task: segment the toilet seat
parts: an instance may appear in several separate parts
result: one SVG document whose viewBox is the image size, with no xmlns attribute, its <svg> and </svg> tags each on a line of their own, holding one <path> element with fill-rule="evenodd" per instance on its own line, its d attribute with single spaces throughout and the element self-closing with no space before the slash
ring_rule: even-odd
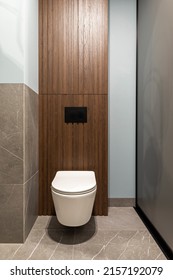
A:
<svg viewBox="0 0 173 280">
<path fill-rule="evenodd" d="M 58 171 L 55 176 L 54 180 L 52 182 L 52 190 L 57 193 L 64 195 L 80 195 L 92 192 L 96 189 L 96 184 L 95 173 L 92 171 Z"/>
</svg>

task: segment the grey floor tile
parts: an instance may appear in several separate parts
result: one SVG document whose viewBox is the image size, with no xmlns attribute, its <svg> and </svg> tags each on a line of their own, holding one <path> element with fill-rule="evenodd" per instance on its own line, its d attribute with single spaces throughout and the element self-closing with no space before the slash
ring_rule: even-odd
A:
<svg viewBox="0 0 173 280">
<path fill-rule="evenodd" d="M 29 258 L 29 257 L 32 253 L 44 235 L 45 234 L 45 230 L 43 229 L 32 229 L 25 242 L 13 256 L 12 260 L 13 259 L 18 260 L 25 260 Z"/>
<path fill-rule="evenodd" d="M 131 260 L 154 260 L 158 257 L 160 253 L 160 249 L 153 239 L 149 232 L 147 231 L 137 231 L 127 242 L 123 251 L 119 257 L 117 258 L 122 260 L 126 259 Z"/>
<path fill-rule="evenodd" d="M 0 260 L 7 260 L 12 258 L 12 257 L 15 253 L 22 245 L 23 244 L 0 244 Z"/>
<path fill-rule="evenodd" d="M 86 243 L 87 244 L 81 244 L 74 246 L 74 250 L 73 257 L 74 260 L 92 260 L 94 257 L 95 256 L 100 252 L 104 245 L 96 244 L 92 244 L 92 246 L 90 246 Z"/>
<path fill-rule="evenodd" d="M 56 250 L 58 246 L 59 250 L 64 251 L 64 248 L 68 248 L 74 244 L 74 228 L 66 230 L 49 229 L 45 230 L 45 233 L 43 237 L 37 245 L 30 256 L 29 259 L 38 260 L 44 260 L 49 259 L 53 257 L 53 255 L 56 255 Z M 69 255 L 69 253 L 68 249 L 67 252 Z M 62 254 L 61 254 L 62 256 L 64 255 Z M 67 256 L 68 259 L 68 255 Z"/>
<path fill-rule="evenodd" d="M 51 236 L 50 234 L 46 229 L 44 233 L 44 234 L 39 242 L 31 253 L 29 257 L 29 259 L 36 260 L 46 260 L 50 258 L 55 249 L 55 248 L 61 239 L 63 234 L 63 231 L 51 230 Z"/>
<path fill-rule="evenodd" d="M 0 244 L 0 259 L 21 259 L 46 260 L 50 259 L 55 260 L 69 260 L 73 259 L 78 260 L 89 260 L 93 259 L 98 260 L 115 260 L 119 259 L 124 260 L 139 260 L 143 259 L 150 260 L 154 259 L 165 260 L 166 258 L 146 228 L 138 216 L 133 208 L 127 207 L 111 207 L 109 210 L 108 216 L 102 216 L 92 217 L 86 225 L 74 228 L 72 227 L 65 227 L 58 222 L 56 216 L 42 216 L 38 217 L 27 239 L 24 244 Z"/>
<path fill-rule="evenodd" d="M 81 231 L 83 232 L 78 231 L 76 232 L 75 230 L 75 240 L 74 244 L 81 244 L 83 243 L 89 245 L 87 246 L 91 246 L 95 244 L 102 245 L 103 245 L 113 238 L 114 238 L 117 233 L 116 231 L 110 231 L 104 230 L 106 231 L 100 231 L 96 230 L 95 232 L 91 231 Z"/>
<path fill-rule="evenodd" d="M 167 260 L 167 258 L 165 256 L 161 251 L 160 253 L 157 257 L 156 260 Z"/>
<path fill-rule="evenodd" d="M 154 245 L 146 247 L 147 246 L 138 245 L 140 246 L 128 246 L 118 258 L 120 260 L 155 260 L 158 256 L 160 253 L 160 251 L 158 247 Z"/>
<path fill-rule="evenodd" d="M 54 251 L 50 257 L 51 260 L 71 260 L 73 259 L 73 255 L 74 245 L 69 245 L 69 244 L 67 245 L 59 243 L 56 247 Z"/>
<path fill-rule="evenodd" d="M 96 219 L 96 223 L 99 230 L 106 230 L 104 229 L 111 230 L 140 230 L 145 229 L 145 226 L 141 220 L 138 216 L 133 208 L 129 207 L 110 207 L 108 213 L 108 217 L 101 216 L 97 216 Z"/>
<path fill-rule="evenodd" d="M 112 259 L 116 260 L 122 253 L 125 250 L 133 236 L 135 236 L 136 232 L 137 231 L 119 231 L 121 232 L 116 231 L 108 241 L 104 243 L 104 245 L 100 251 L 99 253 L 94 256 L 94 259 L 98 260 L 101 259 Z"/>
<path fill-rule="evenodd" d="M 35 222 L 33 228 L 34 229 L 46 229 L 48 224 L 49 224 L 49 220 L 51 219 L 51 216 L 38 216 L 38 217 Z"/>
</svg>

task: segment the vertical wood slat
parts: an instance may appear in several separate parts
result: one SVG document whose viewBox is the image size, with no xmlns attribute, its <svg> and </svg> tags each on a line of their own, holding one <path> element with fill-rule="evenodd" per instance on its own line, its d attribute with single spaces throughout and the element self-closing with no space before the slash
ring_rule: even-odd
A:
<svg viewBox="0 0 173 280">
<path fill-rule="evenodd" d="M 39 0 L 40 11 L 39 15 L 39 19 L 40 27 L 39 25 L 40 31 L 40 54 L 39 59 L 40 61 L 39 66 L 40 64 L 39 75 L 40 76 L 39 83 L 40 81 L 39 88 L 39 93 L 42 94 L 46 94 L 48 91 L 48 63 L 49 59 L 48 54 L 48 12 L 48 1 L 46 0 Z"/>
<path fill-rule="evenodd" d="M 79 16 L 78 14 L 79 20 L 79 26 L 78 35 L 79 53 L 78 52 L 79 60 L 79 65 L 78 63 L 79 71 L 79 93 L 81 94 L 83 93 L 84 85 L 84 59 L 83 55 L 84 51 L 84 35 L 83 28 L 84 24 L 83 11 L 82 1 L 79 1 Z"/>
<path fill-rule="evenodd" d="M 85 0 L 83 1 L 79 1 L 82 7 L 80 9 L 82 22 L 79 23 L 80 26 L 81 24 L 82 29 L 79 35 L 80 36 L 82 36 L 83 40 L 83 45 L 79 46 L 82 48 L 81 57 L 80 59 L 83 61 L 83 66 L 82 64 L 83 69 L 79 69 L 79 71 L 83 72 L 83 83 L 81 87 L 80 85 L 80 93 L 83 94 L 88 92 L 90 93 L 94 92 L 92 90 L 91 84 L 92 86 L 92 79 L 90 79 L 91 75 L 90 60 L 90 2 L 89 0 Z"/>
<path fill-rule="evenodd" d="M 47 198 L 49 190 L 48 189 L 48 105 L 48 96 L 46 95 L 39 95 L 39 214 L 42 215 L 46 215 L 48 212 L 48 206 L 49 202 Z"/>
<path fill-rule="evenodd" d="M 52 51 L 53 49 L 54 51 L 54 44 L 53 40 L 54 36 L 53 28 L 54 24 L 53 19 L 53 14 L 54 6 L 53 4 L 54 0 L 49 0 L 47 12 L 47 89 L 46 94 L 50 90 L 52 89 L 53 79 L 53 74 L 52 76 L 53 70 L 53 65 L 55 61 L 53 60 Z"/>
<path fill-rule="evenodd" d="M 104 31 L 104 37 L 103 35 L 104 45 L 103 52 L 104 56 L 103 65 L 102 64 L 103 68 L 103 86 L 104 90 L 103 90 L 105 94 L 108 94 L 108 39 L 108 24 L 109 26 L 108 19 L 108 0 L 105 0 L 103 3 L 103 18 L 102 27 Z M 107 105 L 108 107 L 108 104 Z M 108 111 L 107 112 L 108 114 Z"/>
<path fill-rule="evenodd" d="M 39 0 L 39 93 L 43 93 L 43 1 L 41 0 Z"/>
</svg>

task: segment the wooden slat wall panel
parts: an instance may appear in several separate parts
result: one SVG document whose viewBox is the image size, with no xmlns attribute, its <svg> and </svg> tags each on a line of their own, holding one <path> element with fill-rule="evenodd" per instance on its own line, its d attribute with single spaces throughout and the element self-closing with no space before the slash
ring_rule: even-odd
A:
<svg viewBox="0 0 173 280">
<path fill-rule="evenodd" d="M 40 76 L 44 77 L 44 79 L 40 79 L 40 94 L 72 94 L 70 93 L 78 94 L 79 82 L 79 54 L 78 31 L 79 19 L 78 10 L 78 0 L 61 0 L 57 1 L 51 0 L 40 0 L 40 16 L 42 19 L 41 23 L 42 33 L 40 40 L 40 47 L 44 48 L 40 56 Z"/>
<path fill-rule="evenodd" d="M 50 186 L 55 174 L 59 170 L 95 170 L 98 189 L 94 211 L 95 214 L 100 215 L 107 215 L 107 138 L 107 121 L 105 117 L 107 113 L 107 95 L 64 95 L 52 95 L 48 97 L 48 172 L 48 186 Z M 86 106 L 88 111 L 88 122 L 84 124 L 66 124 L 64 121 L 64 106 Z M 48 215 L 54 213 L 50 187 L 47 188 L 49 193 L 47 196 L 50 203 L 48 211 Z"/>
<path fill-rule="evenodd" d="M 39 3 L 39 35 L 40 33 L 39 38 L 39 94 L 44 94 L 48 92 L 48 59 L 49 61 L 48 52 L 48 38 L 47 34 L 48 28 L 48 1 L 46 0 L 40 0 Z"/>
<path fill-rule="evenodd" d="M 54 48 L 53 49 L 54 43 L 54 30 L 53 26 L 54 26 L 53 18 L 54 2 L 57 2 L 53 0 L 49 0 L 47 6 L 48 6 L 47 10 L 47 60 L 48 58 L 47 65 L 47 88 L 45 93 L 49 92 L 52 88 L 53 80 L 53 74 L 52 76 L 53 70 L 53 64 L 55 63 L 53 55 L 52 55 Z M 46 31 L 46 30 L 44 31 L 45 33 Z"/>
<path fill-rule="evenodd" d="M 48 215 L 54 214 L 54 209 L 51 194 L 50 186 L 55 174 L 59 170 L 83 170 L 83 144 L 84 128 L 83 124 L 66 124 L 64 121 L 64 107 L 69 106 L 83 106 L 83 96 L 79 95 L 49 95 L 48 98 L 48 161 L 48 200 L 49 202 Z"/>
<path fill-rule="evenodd" d="M 106 115 L 107 117 L 107 111 L 108 99 L 107 95 L 84 95 L 84 106 L 88 106 L 88 124 L 85 129 L 84 132 L 84 170 L 94 170 L 96 174 L 96 177 L 98 188 L 94 210 L 94 213 L 98 215 L 107 215 L 108 199 L 108 160 L 107 156 L 108 152 L 108 125 Z"/>
<path fill-rule="evenodd" d="M 108 99 L 108 71 L 107 67 L 108 53 L 107 46 L 108 22 L 108 0 L 40 0 L 40 44 L 40 61 L 39 65 L 40 69 L 39 89 L 40 97 L 40 210 L 40 214 L 47 215 L 51 215 L 55 213 L 51 195 L 51 191 L 50 186 L 55 174 L 59 170 L 94 170 L 96 174 L 96 178 L 98 187 L 94 210 L 94 215 L 107 215 L 108 197 L 108 177 L 107 166 L 108 142 L 107 138 L 108 128 Z M 64 106 L 86 106 L 88 109 L 88 122 L 85 124 L 64 124 Z"/>
<path fill-rule="evenodd" d="M 49 129 L 48 138 L 49 142 L 48 147 L 49 148 L 48 155 L 49 153 L 48 165 L 50 166 L 49 171 L 49 183 L 51 183 L 54 176 L 57 170 L 83 170 L 83 148 L 84 128 L 84 124 L 66 124 L 64 121 L 64 107 L 69 106 L 73 106 L 77 107 L 79 106 L 83 106 L 83 96 L 79 95 L 50 95 L 48 98 L 49 102 L 48 111 L 49 116 L 48 121 L 48 125 Z"/>
<path fill-rule="evenodd" d="M 39 93 L 43 93 L 43 17 L 44 19 L 43 14 L 43 1 L 41 0 L 39 2 Z"/>
<path fill-rule="evenodd" d="M 85 94 L 107 94 L 108 90 L 107 89 L 108 86 L 107 81 L 107 63 L 105 66 L 105 62 L 107 59 L 108 52 L 107 47 L 108 34 L 107 27 L 107 22 L 108 14 L 107 1 L 93 0 L 86 0 L 82 1 L 79 1 L 79 58 L 80 62 L 79 67 L 80 72 L 79 87 L 79 92 Z"/>
<path fill-rule="evenodd" d="M 107 58 L 108 54 L 107 47 L 107 38 L 108 34 L 107 21 L 108 15 L 107 0 L 60 0 L 56 1 L 52 0 L 40 0 L 40 15 L 42 19 L 40 24 L 42 29 L 40 37 L 40 46 L 43 50 L 40 54 L 40 68 L 41 73 L 40 84 L 40 94 L 107 94 L 108 81 L 107 80 Z"/>
<path fill-rule="evenodd" d="M 108 19 L 108 0 L 105 0 L 103 4 L 104 5 L 103 10 L 103 17 L 102 28 L 104 28 L 104 50 L 103 48 L 104 56 L 104 61 L 102 66 L 104 70 L 103 74 L 103 78 L 104 84 L 103 83 L 104 93 L 107 94 L 108 94 L 108 24 L 109 26 Z"/>
</svg>

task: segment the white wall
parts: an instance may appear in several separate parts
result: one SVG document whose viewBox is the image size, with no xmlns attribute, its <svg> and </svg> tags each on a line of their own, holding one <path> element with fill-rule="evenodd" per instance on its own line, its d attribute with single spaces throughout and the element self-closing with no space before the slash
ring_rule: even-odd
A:
<svg viewBox="0 0 173 280">
<path fill-rule="evenodd" d="M 25 0 L 25 27 L 24 44 L 25 48 L 24 63 L 24 80 L 25 84 L 29 86 L 31 88 L 36 92 L 38 93 L 38 0 Z"/>
<path fill-rule="evenodd" d="M 38 93 L 38 0 L 0 0 L 0 67 L 0 83 L 25 83 L 31 88 Z"/>
<path fill-rule="evenodd" d="M 23 33 L 24 0 L 0 0 L 0 83 L 22 83 L 24 76 L 24 50 L 23 37 L 24 31 Z"/>
<path fill-rule="evenodd" d="M 135 109 L 136 87 L 136 0 L 110 0 L 109 3 L 109 197 L 114 198 L 135 198 Z"/>
</svg>

